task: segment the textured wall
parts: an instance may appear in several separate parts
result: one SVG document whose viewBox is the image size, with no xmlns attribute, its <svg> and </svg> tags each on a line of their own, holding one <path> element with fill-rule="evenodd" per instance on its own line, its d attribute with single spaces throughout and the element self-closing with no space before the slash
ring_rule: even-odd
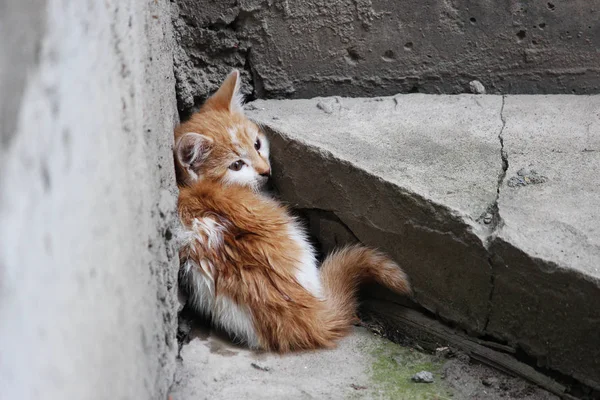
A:
<svg viewBox="0 0 600 400">
<path fill-rule="evenodd" d="M 171 136 L 176 114 L 171 42 L 172 38 L 168 1 L 97 1 L 12 0 L 0 2 L 0 82 L 2 105 L 0 160 L 0 380 L 3 399 L 164 399 L 173 377 L 176 350 L 176 265 L 171 237 L 176 197 L 171 152 Z"/>
<path fill-rule="evenodd" d="M 186 110 L 203 99 L 231 67 L 244 68 L 246 81 L 253 84 L 253 96 L 260 98 L 305 98 L 330 95 L 369 96 L 411 92 L 434 93 L 460 93 L 469 91 L 468 82 L 477 78 L 491 93 L 600 93 L 600 55 L 597 51 L 600 41 L 600 0 L 575 0 L 570 2 L 509 0 L 502 1 L 444 0 L 297 0 L 227 0 L 220 2 L 205 0 L 177 0 L 173 15 L 177 41 L 184 51 L 176 57 L 179 109 Z"/>
</svg>

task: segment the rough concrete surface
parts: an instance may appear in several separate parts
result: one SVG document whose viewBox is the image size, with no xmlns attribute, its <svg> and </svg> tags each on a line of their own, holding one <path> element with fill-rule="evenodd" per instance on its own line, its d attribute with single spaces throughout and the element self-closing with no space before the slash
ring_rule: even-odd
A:
<svg viewBox="0 0 600 400">
<path fill-rule="evenodd" d="M 537 359 L 539 365 L 569 372 L 581 380 L 597 387 L 600 379 L 600 204 L 600 96 L 507 96 L 504 111 L 506 125 L 502 135 L 509 164 L 504 184 L 501 188 L 498 205 L 503 222 L 492 245 L 495 281 L 488 332 L 522 348 Z M 510 178 L 521 175 L 531 176 L 535 173 L 539 177 L 524 186 L 509 186 Z"/>
<path fill-rule="evenodd" d="M 317 96 L 372 96 L 411 92 L 434 93 L 464 93 L 470 91 L 469 82 L 479 80 L 488 93 L 598 93 L 600 89 L 600 55 L 597 50 L 600 39 L 600 0 L 578 0 L 569 2 L 545 1 L 478 2 L 469 0 L 417 0 L 405 1 L 383 0 L 298 0 L 230 0 L 218 2 L 207 0 L 175 0 L 173 19 L 180 51 L 176 52 L 176 71 L 179 107 L 186 111 L 203 100 L 232 67 L 243 69 L 248 92 L 259 98 L 307 98 Z"/>
<path fill-rule="evenodd" d="M 205 399 L 373 399 L 415 400 L 436 399 L 495 399 L 556 400 L 555 396 L 518 379 L 509 377 L 479 365 L 470 363 L 468 359 L 459 356 L 446 359 L 394 344 L 362 328 L 355 328 L 353 334 L 342 340 L 337 349 L 280 356 L 268 353 L 256 353 L 233 345 L 205 329 L 195 329 L 190 343 L 183 346 L 175 383 L 170 393 L 172 400 Z M 412 383 L 411 376 L 424 369 L 434 374 L 434 383 Z"/>
<path fill-rule="evenodd" d="M 416 299 L 427 308 L 478 333 L 483 331 L 487 316 L 491 273 L 483 238 L 487 231 L 487 225 L 476 221 L 485 217 L 497 194 L 497 181 L 502 170 L 498 136 L 503 125 L 500 117 L 501 97 L 479 96 L 440 96 L 412 95 L 370 99 L 325 98 L 309 100 L 255 102 L 250 104 L 250 116 L 283 134 L 272 139 L 274 181 L 283 198 L 295 207 L 311 212 L 332 212 L 360 241 L 385 249 L 407 270 L 414 285 Z M 466 282 L 461 280 L 467 275 L 471 278 Z M 448 284 L 460 281 L 462 285 Z"/>
<path fill-rule="evenodd" d="M 600 206 L 597 149 L 600 138 L 600 96 L 431 96 L 415 94 L 373 99 L 319 98 L 310 100 L 256 101 L 246 106 L 250 117 L 261 123 L 272 136 L 274 182 L 283 199 L 309 216 L 311 232 L 318 237 L 324 233 L 319 221 L 329 225 L 324 240 L 328 248 L 356 239 L 389 252 L 410 275 L 415 291 L 415 300 L 431 312 L 477 335 L 487 335 L 530 357 L 530 362 L 575 378 L 593 387 L 600 387 L 600 344 L 597 329 L 600 318 L 600 283 L 597 269 L 600 264 L 598 213 Z M 511 176 L 521 177 L 509 185 Z"/>
<path fill-rule="evenodd" d="M 0 56 L 2 99 L 2 138 L 0 154 L 0 398 L 15 399 L 164 399 L 174 373 L 177 344 L 175 339 L 176 311 L 176 263 L 170 239 L 176 199 L 171 151 L 172 130 L 176 117 L 170 21 L 167 1 L 72 2 L 8 0 L 0 4 L 0 25 L 3 34 Z"/>
</svg>

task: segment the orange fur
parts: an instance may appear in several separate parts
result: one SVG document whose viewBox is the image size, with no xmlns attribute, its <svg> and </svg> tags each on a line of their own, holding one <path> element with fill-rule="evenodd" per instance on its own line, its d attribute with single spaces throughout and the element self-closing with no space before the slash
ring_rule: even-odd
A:
<svg viewBox="0 0 600 400">
<path fill-rule="evenodd" d="M 265 155 L 253 150 L 257 138 L 261 140 L 268 146 L 267 140 L 256 124 L 246 118 L 243 114 L 240 104 L 230 104 L 237 101 L 236 89 L 239 73 L 235 71 L 230 74 L 217 93 L 207 100 L 200 110 L 175 129 L 175 163 L 177 180 L 180 185 L 188 185 L 196 181 L 195 175 L 215 180 L 223 180 L 231 163 L 245 156 L 259 175 L 270 175 L 270 164 L 268 158 L 268 150 Z M 192 150 L 196 136 L 188 133 L 195 133 L 201 135 L 205 139 L 202 144 L 203 155 L 192 161 L 190 165 L 183 160 L 182 154 L 189 154 Z M 237 134 L 231 135 L 232 130 Z"/>
<path fill-rule="evenodd" d="M 256 138 L 265 138 L 258 128 L 244 117 L 236 98 L 239 75 L 234 71 L 219 90 L 192 119 L 176 129 L 175 157 L 180 191 L 178 210 L 187 238 L 179 252 L 183 267 L 182 282 L 193 292 L 194 305 L 235 336 L 257 347 L 280 352 L 329 347 L 348 332 L 354 320 L 357 307 L 356 293 L 361 282 L 371 280 L 378 282 L 399 293 L 410 294 L 410 287 L 403 271 L 385 255 L 361 246 L 348 247 L 329 255 L 318 272 L 313 253 L 298 223 L 283 205 L 257 191 L 253 179 L 268 167 L 268 151 L 256 150 Z M 230 177 L 232 160 L 243 157 L 249 169 L 243 172 L 248 181 Z M 235 136 L 230 132 L 235 127 Z"/>
<path fill-rule="evenodd" d="M 216 294 L 231 298 L 235 303 L 247 305 L 251 312 L 262 348 L 281 352 L 334 346 L 335 341 L 347 333 L 353 322 L 357 306 L 356 291 L 360 283 L 367 280 L 377 281 L 400 293 L 411 293 L 406 277 L 400 268 L 385 256 L 365 247 L 357 246 L 346 248 L 329 256 L 320 270 L 326 297 L 320 300 L 299 284 L 295 277 L 299 261 L 299 246 L 290 240 L 287 226 L 294 221 L 285 208 L 273 200 L 244 187 L 226 186 L 211 181 L 201 181 L 189 187 L 182 187 L 179 200 L 179 213 L 184 226 L 192 228 L 194 219 L 208 217 L 214 218 L 226 227 L 221 245 L 212 247 L 199 240 L 182 249 L 183 258 L 193 258 L 196 265 L 200 265 L 202 259 L 208 260 L 213 267 Z"/>
</svg>

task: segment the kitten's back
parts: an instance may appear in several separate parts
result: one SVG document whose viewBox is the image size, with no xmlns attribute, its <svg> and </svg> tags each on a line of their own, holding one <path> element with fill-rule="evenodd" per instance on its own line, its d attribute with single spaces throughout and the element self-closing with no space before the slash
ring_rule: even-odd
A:
<svg viewBox="0 0 600 400">
<path fill-rule="evenodd" d="M 284 352 L 299 349 L 330 347 L 334 344 L 332 335 L 324 330 L 326 323 L 325 302 L 314 295 L 298 281 L 297 274 L 303 263 L 303 248 L 291 235 L 290 224 L 296 223 L 284 207 L 272 200 L 247 188 L 232 186 L 223 186 L 217 183 L 199 182 L 189 187 L 182 187 L 180 193 L 179 208 L 180 217 L 186 229 L 193 231 L 193 238 L 181 251 L 182 259 L 192 259 L 195 272 L 205 274 L 209 282 L 214 282 L 214 297 L 225 297 L 241 308 L 248 311 L 253 322 L 259 347 Z M 219 319 L 228 317 L 222 313 L 213 315 L 216 324 L 225 325 Z M 246 342 L 252 343 L 252 338 Z"/>
</svg>

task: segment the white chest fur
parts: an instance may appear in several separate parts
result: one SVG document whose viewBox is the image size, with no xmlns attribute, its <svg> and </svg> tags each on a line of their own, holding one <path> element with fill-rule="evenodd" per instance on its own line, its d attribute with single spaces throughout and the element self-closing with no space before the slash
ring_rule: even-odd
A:
<svg viewBox="0 0 600 400">
<path fill-rule="evenodd" d="M 210 318 L 213 324 L 223 329 L 239 341 L 244 343 L 253 348 L 258 348 L 259 344 L 251 313 L 246 306 L 237 304 L 229 297 L 219 294 L 215 296 L 214 280 L 212 276 L 212 265 L 207 259 L 202 259 L 200 266 L 192 260 L 187 260 L 182 267 L 182 278 L 190 296 L 188 301 L 195 310 Z M 221 244 L 223 240 L 223 227 L 210 217 L 194 219 L 191 229 L 183 229 L 179 234 L 183 246 L 199 245 L 202 249 L 213 249 Z"/>
<path fill-rule="evenodd" d="M 290 225 L 289 232 L 290 238 L 297 243 L 301 250 L 300 260 L 296 274 L 296 278 L 301 285 L 317 298 L 322 298 L 322 288 L 318 269 L 317 268 L 317 262 L 314 251 L 301 227 L 295 222 Z"/>
<path fill-rule="evenodd" d="M 207 279 L 199 270 L 197 265 L 191 261 L 187 261 L 184 265 L 184 277 L 190 297 L 188 301 L 191 306 L 197 311 L 211 319 L 212 323 L 229 333 L 236 340 L 247 345 L 251 348 L 258 348 L 259 344 L 257 334 L 255 330 L 250 312 L 246 307 L 235 303 L 229 297 L 222 295 L 214 296 L 213 282 Z"/>
<path fill-rule="evenodd" d="M 187 260 L 183 266 L 182 277 L 190 296 L 188 301 L 194 309 L 211 319 L 212 323 L 226 331 L 236 339 L 252 348 L 259 348 L 259 343 L 257 333 L 254 327 L 251 311 L 246 306 L 237 304 L 229 297 L 219 294 L 215 297 L 214 281 L 210 278 L 206 266 L 198 265 L 193 260 Z M 303 287 L 317 298 L 322 298 L 322 288 L 315 255 L 306 235 L 300 226 L 294 220 L 289 227 L 289 238 L 300 247 L 300 254 L 297 267 L 296 278 Z M 203 247 L 212 247 L 222 240 L 219 228 L 209 217 L 201 220 L 195 220 L 192 229 L 182 231 L 183 245 L 196 241 Z"/>
</svg>

